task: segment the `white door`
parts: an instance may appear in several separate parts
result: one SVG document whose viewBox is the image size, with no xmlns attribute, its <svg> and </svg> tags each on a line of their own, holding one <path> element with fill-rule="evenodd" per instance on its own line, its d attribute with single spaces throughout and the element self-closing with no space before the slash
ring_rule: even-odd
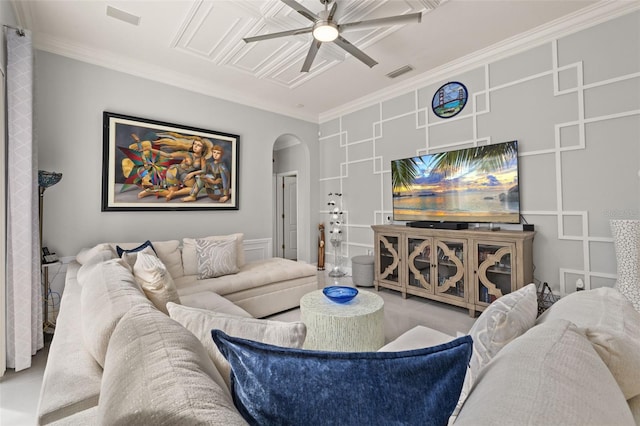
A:
<svg viewBox="0 0 640 426">
<path fill-rule="evenodd" d="M 284 242 L 284 258 L 295 260 L 297 260 L 297 176 L 285 176 L 283 179 L 283 210 L 284 214 L 282 219 L 283 221 L 283 228 L 284 234 L 283 238 Z"/>
<path fill-rule="evenodd" d="M 282 175 L 277 177 L 276 184 L 276 239 L 275 256 L 295 260 L 297 260 L 297 176 L 293 175 L 285 176 Z"/>
</svg>

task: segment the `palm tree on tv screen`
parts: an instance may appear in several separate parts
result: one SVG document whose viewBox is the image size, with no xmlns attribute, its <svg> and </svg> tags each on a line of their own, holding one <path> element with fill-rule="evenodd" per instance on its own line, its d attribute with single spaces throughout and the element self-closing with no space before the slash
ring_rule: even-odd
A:
<svg viewBox="0 0 640 426">
<path fill-rule="evenodd" d="M 498 144 L 480 146 L 473 149 L 464 149 L 433 154 L 432 171 L 448 174 L 454 171 L 463 169 L 471 165 L 472 163 L 477 165 L 480 171 L 489 171 L 501 169 L 504 164 L 508 164 L 509 160 L 517 155 L 517 145 L 513 143 L 502 143 Z M 406 188 L 410 187 L 419 173 L 419 163 L 425 163 L 418 157 L 414 157 L 393 161 L 392 164 L 392 184 L 393 188 L 405 187 Z"/>
</svg>

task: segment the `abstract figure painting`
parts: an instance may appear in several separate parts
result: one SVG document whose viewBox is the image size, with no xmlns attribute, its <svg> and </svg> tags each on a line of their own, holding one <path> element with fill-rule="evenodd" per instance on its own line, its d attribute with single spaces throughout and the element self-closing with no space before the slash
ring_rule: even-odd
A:
<svg viewBox="0 0 640 426">
<path fill-rule="evenodd" d="M 231 134 L 111 113 L 103 112 L 103 165 L 102 188 L 102 211 L 181 210 L 238 210 L 239 136 Z"/>
</svg>

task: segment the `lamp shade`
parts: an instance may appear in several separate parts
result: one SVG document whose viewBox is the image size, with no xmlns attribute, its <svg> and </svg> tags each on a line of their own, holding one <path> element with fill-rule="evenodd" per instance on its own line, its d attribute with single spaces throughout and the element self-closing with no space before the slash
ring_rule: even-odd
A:
<svg viewBox="0 0 640 426">
<path fill-rule="evenodd" d="M 62 177 L 62 173 L 44 171 L 39 169 L 38 174 L 38 183 L 39 187 L 43 188 L 47 188 L 52 186 L 56 184 L 60 181 Z"/>
<path fill-rule="evenodd" d="M 320 21 L 314 25 L 312 33 L 315 39 L 321 42 L 330 42 L 334 40 L 338 37 L 339 33 L 338 29 L 335 23 L 327 21 Z"/>
</svg>

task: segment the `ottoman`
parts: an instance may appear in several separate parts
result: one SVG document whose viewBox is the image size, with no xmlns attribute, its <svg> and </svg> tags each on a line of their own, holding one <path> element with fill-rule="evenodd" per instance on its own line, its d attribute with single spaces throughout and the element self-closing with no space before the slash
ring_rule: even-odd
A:
<svg viewBox="0 0 640 426">
<path fill-rule="evenodd" d="M 373 287 L 374 275 L 374 256 L 360 255 L 362 256 L 355 256 L 351 259 L 352 263 L 352 278 L 354 285 L 362 287 Z"/>
</svg>

